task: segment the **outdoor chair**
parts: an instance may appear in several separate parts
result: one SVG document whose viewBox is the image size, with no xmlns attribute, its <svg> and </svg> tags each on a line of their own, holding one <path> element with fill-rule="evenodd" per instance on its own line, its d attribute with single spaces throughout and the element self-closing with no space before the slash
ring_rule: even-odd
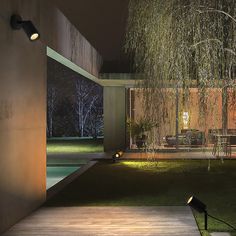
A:
<svg viewBox="0 0 236 236">
<path fill-rule="evenodd" d="M 213 156 L 219 157 L 220 155 L 220 153 L 224 153 L 222 154 L 227 157 L 231 157 L 231 149 L 230 136 L 218 135 L 215 138 L 215 139 L 212 152 Z"/>
</svg>

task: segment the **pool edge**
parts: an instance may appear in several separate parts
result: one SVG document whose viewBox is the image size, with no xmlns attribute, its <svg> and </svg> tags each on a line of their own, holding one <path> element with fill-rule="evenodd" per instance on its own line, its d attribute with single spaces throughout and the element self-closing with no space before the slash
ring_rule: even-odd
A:
<svg viewBox="0 0 236 236">
<path fill-rule="evenodd" d="M 97 163 L 97 161 L 90 161 L 85 165 L 80 168 L 74 172 L 67 176 L 56 184 L 47 190 L 47 194 L 46 201 L 47 201 L 60 191 L 67 185 L 70 183 L 79 176 L 83 174 L 86 171 Z"/>
</svg>

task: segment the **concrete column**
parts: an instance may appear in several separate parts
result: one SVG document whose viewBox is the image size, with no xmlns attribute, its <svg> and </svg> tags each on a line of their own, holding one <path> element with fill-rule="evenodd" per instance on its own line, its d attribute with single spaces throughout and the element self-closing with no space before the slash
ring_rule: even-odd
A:
<svg viewBox="0 0 236 236">
<path fill-rule="evenodd" d="M 126 96 L 125 87 L 120 87 L 110 86 L 108 87 L 104 87 L 104 150 L 107 151 L 114 151 L 120 149 L 124 150 L 126 145 L 125 139 L 126 135 Z"/>
</svg>

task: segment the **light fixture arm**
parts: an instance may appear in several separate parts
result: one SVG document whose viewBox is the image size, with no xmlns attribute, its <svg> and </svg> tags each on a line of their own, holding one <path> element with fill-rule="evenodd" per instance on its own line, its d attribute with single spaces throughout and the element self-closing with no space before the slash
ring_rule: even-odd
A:
<svg viewBox="0 0 236 236">
<path fill-rule="evenodd" d="M 11 16 L 10 24 L 11 24 L 12 29 L 17 30 L 21 29 L 22 27 L 22 25 L 24 22 L 21 17 L 21 16 L 15 14 Z"/>
</svg>

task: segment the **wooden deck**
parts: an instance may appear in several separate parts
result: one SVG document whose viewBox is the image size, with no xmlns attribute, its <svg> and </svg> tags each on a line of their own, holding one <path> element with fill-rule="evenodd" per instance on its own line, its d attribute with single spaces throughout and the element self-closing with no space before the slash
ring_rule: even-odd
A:
<svg viewBox="0 0 236 236">
<path fill-rule="evenodd" d="M 52 236 L 113 236 L 117 235 L 126 236 L 173 236 L 200 236 L 196 223 L 191 211 L 188 207 L 56 207 L 46 207 L 38 210 L 17 224 L 4 234 L 4 236 Z"/>
</svg>

